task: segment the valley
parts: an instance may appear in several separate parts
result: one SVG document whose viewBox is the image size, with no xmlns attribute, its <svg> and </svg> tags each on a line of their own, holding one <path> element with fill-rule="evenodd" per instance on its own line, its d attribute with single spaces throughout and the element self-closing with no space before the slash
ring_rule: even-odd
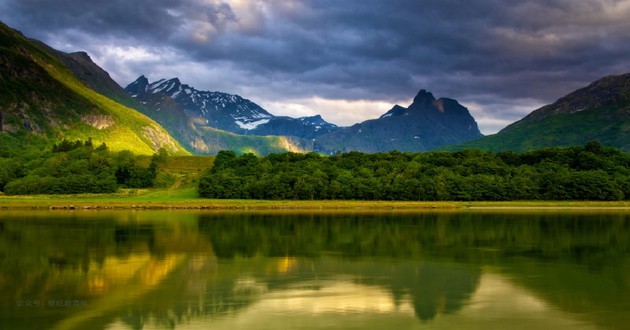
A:
<svg viewBox="0 0 630 330">
<path fill-rule="evenodd" d="M 63 193 L 66 186 L 85 192 L 113 193 L 112 198 L 126 198 L 133 202 L 152 198 L 176 201 L 191 197 L 189 189 L 199 188 L 203 196 L 223 199 L 414 200 L 595 200 L 625 200 L 629 194 L 627 153 L 630 139 L 630 74 L 605 77 L 537 110 L 493 135 L 483 136 L 469 110 L 454 99 L 436 96 L 422 88 L 408 107 L 396 105 L 379 117 L 344 127 L 327 122 L 321 115 L 306 117 L 275 116 L 251 100 L 234 94 L 199 90 L 175 78 L 152 81 L 142 75 L 123 89 L 84 52 L 64 53 L 1 25 L 0 82 L 4 92 L 0 96 L 0 155 L 2 191 L 10 195 Z M 225 174 L 213 167 L 214 156 L 230 151 L 235 162 Z M 306 164 L 295 173 L 287 162 L 284 169 L 273 169 L 284 159 L 303 159 L 321 164 Z M 80 150 L 56 154 L 54 147 L 61 141 L 78 144 Z M 319 166 L 327 162 L 345 162 L 347 158 L 352 164 L 339 168 Z M 204 194 L 203 190 L 215 186 L 224 188 L 219 194 Z M 159 153 L 169 162 L 157 167 L 153 162 Z M 557 178 L 560 190 L 545 182 Z M 533 156 L 555 164 L 531 162 Z M 137 191 L 148 188 L 158 190 L 137 195 Z M 565 177 L 544 176 L 554 171 Z M 56 170 L 52 164 L 71 167 Z M 246 192 L 231 195 L 230 189 Z M 210 185 L 200 186 L 208 178 Z M 393 159 L 406 159 L 388 164 Z"/>
</svg>

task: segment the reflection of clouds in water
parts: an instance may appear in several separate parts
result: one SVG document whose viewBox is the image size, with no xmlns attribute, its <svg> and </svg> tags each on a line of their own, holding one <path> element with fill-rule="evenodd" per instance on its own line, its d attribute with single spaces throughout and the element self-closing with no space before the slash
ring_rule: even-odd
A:
<svg viewBox="0 0 630 330">
<path fill-rule="evenodd" d="M 310 283 L 300 283 L 300 287 L 308 286 L 320 288 L 316 290 L 291 289 L 273 292 L 265 295 L 262 308 L 267 309 L 272 313 L 282 311 L 291 314 L 318 314 L 335 313 L 339 314 L 350 313 L 390 313 L 395 312 L 413 315 L 413 310 L 408 301 L 401 304 L 396 304 L 388 290 L 381 287 L 361 285 L 352 282 L 348 279 L 339 281 L 314 281 Z"/>
<path fill-rule="evenodd" d="M 578 319 L 591 320 L 607 328 L 624 328 L 627 318 L 624 296 L 629 286 L 619 282 L 627 268 L 626 258 L 627 216 L 615 214 L 614 219 L 572 214 L 474 216 L 470 213 L 417 216 L 382 216 L 367 222 L 364 215 L 325 217 L 295 216 L 210 216 L 197 223 L 198 216 L 184 217 L 185 213 L 135 212 L 132 218 L 116 222 L 100 214 L 85 213 L 95 218 L 88 222 L 58 219 L 9 221 L 11 213 L 3 213 L 4 232 L 0 236 L 0 254 L 4 253 L 7 267 L 0 274 L 4 292 L 9 297 L 46 299 L 58 297 L 62 290 L 72 293 L 71 298 L 86 299 L 89 305 L 80 309 L 57 309 L 67 321 L 62 324 L 86 328 L 167 328 L 166 324 L 175 324 L 177 329 L 359 328 L 364 329 L 519 329 L 591 329 L 595 327 Z M 9 308 L 2 314 L 27 319 L 32 328 L 46 328 L 49 320 L 38 317 L 48 309 Z M 530 252 L 529 248 L 560 261 L 559 265 Z M 594 243 L 603 250 L 583 250 Z M 42 255 L 48 257 L 48 264 L 41 268 Z M 601 268 L 593 271 L 593 261 Z"/>
<path fill-rule="evenodd" d="M 446 329 L 457 328 L 462 329 L 461 324 L 466 324 L 466 329 L 485 329 L 496 328 L 498 324 L 505 324 L 505 328 L 514 329 L 598 329 L 594 325 L 578 319 L 576 315 L 564 312 L 547 303 L 529 291 L 514 284 L 507 278 L 499 274 L 486 273 L 481 277 L 479 286 L 467 305 L 456 315 L 436 319 L 436 329 Z"/>
<path fill-rule="evenodd" d="M 297 283 L 285 290 L 272 291 L 260 294 L 255 303 L 241 311 L 224 317 L 209 319 L 193 319 L 190 323 L 182 325 L 180 329 L 205 329 L 211 324 L 213 329 L 315 329 L 319 328 L 352 329 L 528 329 L 596 329 L 597 327 L 577 319 L 574 315 L 557 310 L 530 292 L 511 283 L 509 279 L 499 274 L 486 273 L 481 276 L 478 287 L 464 307 L 459 311 L 448 314 L 439 313 L 433 320 L 426 322 L 418 322 L 410 296 L 406 296 L 401 302 L 395 302 L 389 290 L 380 286 L 358 284 L 348 277 L 344 277 L 334 280 Z M 303 289 L 316 287 L 320 289 Z"/>
<path fill-rule="evenodd" d="M 259 281 L 255 278 L 251 276 L 244 276 L 236 279 L 233 291 L 236 295 L 251 295 L 262 294 L 268 291 L 267 285 Z"/>
</svg>

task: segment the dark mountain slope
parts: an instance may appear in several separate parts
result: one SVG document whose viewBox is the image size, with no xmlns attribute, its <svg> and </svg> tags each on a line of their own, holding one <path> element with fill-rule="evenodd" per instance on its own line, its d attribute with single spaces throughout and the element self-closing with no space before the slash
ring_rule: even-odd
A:
<svg viewBox="0 0 630 330">
<path fill-rule="evenodd" d="M 420 151 L 428 151 L 440 146 L 465 142 L 482 136 L 474 119 L 467 109 L 454 100 L 446 98 L 435 99 L 431 93 L 421 90 L 407 109 L 398 105 L 377 119 L 370 120 L 315 138 L 315 150 L 327 153 L 339 151 L 348 151 L 377 152 L 394 150 L 415 152 Z"/>
</svg>

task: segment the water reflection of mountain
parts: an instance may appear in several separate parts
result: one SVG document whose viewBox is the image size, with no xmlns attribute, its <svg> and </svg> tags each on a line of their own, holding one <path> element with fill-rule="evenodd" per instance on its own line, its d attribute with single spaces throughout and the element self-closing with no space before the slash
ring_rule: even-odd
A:
<svg viewBox="0 0 630 330">
<path fill-rule="evenodd" d="M 525 212 L 513 214 L 481 213 L 372 214 L 336 215 L 325 214 L 281 215 L 236 214 L 228 215 L 201 215 L 199 223 L 200 231 L 209 237 L 219 258 L 249 257 L 259 255 L 280 257 L 286 254 L 299 257 L 317 257 L 323 254 L 334 255 L 347 260 L 361 259 L 367 256 L 417 260 L 421 264 L 429 261 L 466 266 L 467 274 L 459 275 L 451 270 L 436 271 L 434 278 L 452 275 L 459 277 L 446 282 L 452 283 L 453 292 L 441 288 L 440 282 L 435 283 L 413 276 L 414 272 L 405 271 L 404 285 L 395 286 L 396 275 L 389 276 L 389 284 L 378 283 L 390 288 L 396 298 L 405 290 L 414 291 L 414 308 L 418 317 L 424 321 L 433 318 L 437 311 L 457 311 L 473 291 L 480 272 L 478 266 L 492 266 L 510 277 L 513 282 L 529 289 L 560 308 L 611 329 L 623 329 L 630 319 L 625 311 L 630 309 L 630 282 L 627 276 L 630 266 L 630 214 L 626 212 L 552 212 Z M 441 296 L 450 298 L 445 300 L 433 298 Z M 428 293 L 421 290 L 434 290 Z"/>
<path fill-rule="evenodd" d="M 344 308 L 372 313 L 403 313 L 407 310 L 424 322 L 463 311 L 476 291 L 485 269 L 489 266 L 559 308 L 580 315 L 606 328 L 623 328 L 625 311 L 630 309 L 630 285 L 626 275 L 629 269 L 630 219 L 627 215 L 533 214 L 512 215 L 463 213 L 409 214 L 264 214 L 153 212 L 84 214 L 78 211 L 70 216 L 30 215 L 3 214 L 0 236 L 0 291 L 5 298 L 0 303 L 0 328 L 46 328 L 53 323 L 62 328 L 103 328 L 115 321 L 138 330 L 150 321 L 161 327 L 170 327 L 196 319 L 223 319 L 227 316 L 242 314 L 270 298 L 289 294 L 296 314 L 305 306 L 311 311 L 316 300 L 322 313 Z M 39 298 L 42 302 L 59 297 L 88 300 L 88 307 L 81 309 L 27 309 L 16 306 L 16 300 Z M 345 305 L 335 298 L 354 291 L 357 299 Z M 608 313 L 589 313 L 595 307 Z"/>
</svg>

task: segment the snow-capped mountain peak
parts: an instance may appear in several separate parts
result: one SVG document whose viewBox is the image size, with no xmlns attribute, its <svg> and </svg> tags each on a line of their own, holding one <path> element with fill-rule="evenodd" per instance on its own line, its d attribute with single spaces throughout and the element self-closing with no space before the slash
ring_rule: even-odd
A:
<svg viewBox="0 0 630 330">
<path fill-rule="evenodd" d="M 273 116 L 264 109 L 252 102 L 239 96 L 220 92 L 200 91 L 186 84 L 182 84 L 178 78 L 162 79 L 149 83 L 147 78 L 142 76 L 125 89 L 134 97 L 139 98 L 150 95 L 162 94 L 172 99 L 189 114 L 193 117 L 199 117 L 209 125 L 218 128 L 239 133 L 256 128 L 259 125 L 268 122 Z"/>
<path fill-rule="evenodd" d="M 267 135 L 285 135 L 289 133 L 296 136 L 309 138 L 317 132 L 335 130 L 337 126 L 326 122 L 319 115 L 310 117 L 297 118 L 283 117 L 276 117 L 255 103 L 238 95 L 212 91 L 204 91 L 198 90 L 186 84 L 182 84 L 178 78 L 162 79 L 150 83 L 146 76 L 141 76 L 125 88 L 128 93 L 142 103 L 149 106 L 153 103 L 154 109 L 160 109 L 156 96 L 162 95 L 171 99 L 189 116 L 197 123 L 204 123 L 208 126 L 240 134 Z M 278 126 L 279 122 L 284 123 Z"/>
</svg>

